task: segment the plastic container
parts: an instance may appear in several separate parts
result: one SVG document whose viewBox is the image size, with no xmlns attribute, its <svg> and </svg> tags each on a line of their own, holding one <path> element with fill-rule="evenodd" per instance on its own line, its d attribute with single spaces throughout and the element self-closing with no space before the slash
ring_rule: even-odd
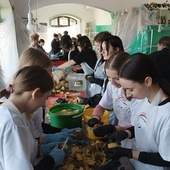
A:
<svg viewBox="0 0 170 170">
<path fill-rule="evenodd" d="M 96 137 L 93 132 L 93 127 L 89 127 L 87 123 L 90 118 L 91 120 L 94 108 L 89 108 L 91 109 L 86 109 L 84 112 L 83 116 L 84 122 L 83 120 L 82 127 L 83 131 L 87 138 L 88 137 L 90 139 L 100 139 L 100 137 Z M 107 111 L 105 111 L 101 119 L 101 122 L 106 125 L 107 124 L 109 124 L 108 119 L 109 116 L 109 112 Z"/>
<path fill-rule="evenodd" d="M 69 86 L 69 90 L 78 91 L 85 91 L 86 89 L 86 82 L 85 75 L 80 73 L 72 73 L 74 74 L 69 74 L 68 77 Z"/>
<path fill-rule="evenodd" d="M 81 106 L 76 104 L 61 104 L 54 106 L 50 108 L 49 112 L 50 116 L 50 120 L 51 126 L 59 128 L 72 128 L 81 127 L 82 123 L 82 117 L 84 110 L 85 109 Z M 67 113 L 68 110 L 76 111 L 76 113 L 68 114 Z M 63 112 L 64 110 L 66 111 L 65 113 Z"/>
</svg>

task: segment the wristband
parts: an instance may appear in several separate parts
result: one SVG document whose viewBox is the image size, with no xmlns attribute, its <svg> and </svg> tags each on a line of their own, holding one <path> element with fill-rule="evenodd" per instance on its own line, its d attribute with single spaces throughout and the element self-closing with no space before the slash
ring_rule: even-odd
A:
<svg viewBox="0 0 170 170">
<path fill-rule="evenodd" d="M 93 115 L 92 118 L 93 118 L 97 117 L 100 122 L 101 118 L 97 115 Z"/>
</svg>

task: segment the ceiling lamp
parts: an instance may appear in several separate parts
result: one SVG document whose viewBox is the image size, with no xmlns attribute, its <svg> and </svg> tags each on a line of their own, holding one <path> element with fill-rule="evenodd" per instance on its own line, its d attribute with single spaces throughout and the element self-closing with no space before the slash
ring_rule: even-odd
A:
<svg viewBox="0 0 170 170">
<path fill-rule="evenodd" d="M 37 4 L 36 5 L 36 13 L 35 26 L 35 31 L 37 32 L 41 31 L 40 30 L 38 23 L 38 0 L 36 0 Z"/>
<path fill-rule="evenodd" d="M 34 28 L 33 21 L 32 23 L 33 19 L 33 14 L 31 13 L 30 4 L 30 0 L 28 2 L 29 11 L 28 14 L 28 21 L 27 26 L 26 26 L 28 30 L 32 31 Z"/>
</svg>

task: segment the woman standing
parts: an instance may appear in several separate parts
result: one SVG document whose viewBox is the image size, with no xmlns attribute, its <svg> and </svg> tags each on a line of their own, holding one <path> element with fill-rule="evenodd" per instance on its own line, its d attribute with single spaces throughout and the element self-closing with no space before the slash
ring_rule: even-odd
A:
<svg viewBox="0 0 170 170">
<path fill-rule="evenodd" d="M 79 70 L 83 69 L 85 75 L 92 73 L 93 73 L 94 69 L 97 59 L 96 53 L 95 52 L 92 48 L 92 45 L 88 37 L 86 36 L 81 36 L 77 41 L 77 47 L 79 51 L 79 54 L 75 57 L 69 61 L 59 66 L 58 65 L 58 69 L 63 69 L 72 66 L 77 65 L 76 70 Z"/>
<path fill-rule="evenodd" d="M 104 67 L 106 61 L 117 52 L 123 52 L 124 50 L 123 45 L 121 40 L 118 36 L 114 36 L 107 32 L 102 32 L 97 35 L 96 36 L 94 39 L 95 44 L 98 50 L 100 50 L 101 56 L 97 63 L 96 64 L 94 72 L 94 74 L 85 76 L 87 80 L 90 84 L 90 86 L 89 91 L 91 92 L 91 96 L 93 96 L 89 98 L 85 98 L 79 97 L 79 103 L 82 104 L 88 104 L 92 107 L 94 107 L 98 104 L 106 89 L 107 83 L 108 83 L 108 79 L 107 79 Z M 92 95 L 96 93 L 96 95 Z"/>
</svg>

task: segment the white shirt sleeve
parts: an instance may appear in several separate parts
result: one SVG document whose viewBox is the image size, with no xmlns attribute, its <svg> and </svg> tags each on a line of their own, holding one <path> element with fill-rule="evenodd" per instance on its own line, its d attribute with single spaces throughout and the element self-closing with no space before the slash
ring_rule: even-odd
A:
<svg viewBox="0 0 170 170">
<path fill-rule="evenodd" d="M 102 107 L 108 109 L 109 110 L 113 109 L 113 92 L 115 88 L 114 85 L 112 85 L 109 81 L 106 88 L 106 90 L 103 95 L 102 98 L 99 103 Z"/>
</svg>

